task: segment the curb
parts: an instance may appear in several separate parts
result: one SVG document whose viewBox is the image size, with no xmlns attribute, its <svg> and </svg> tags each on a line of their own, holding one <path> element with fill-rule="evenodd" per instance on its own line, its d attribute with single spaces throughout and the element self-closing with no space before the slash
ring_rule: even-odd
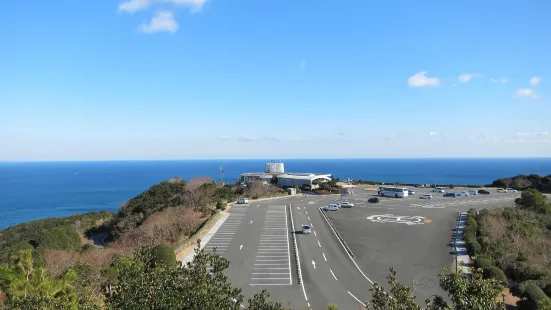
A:
<svg viewBox="0 0 551 310">
<path fill-rule="evenodd" d="M 202 237 L 196 238 L 201 240 L 201 244 L 200 249 L 203 249 L 212 237 L 218 230 L 230 215 L 229 213 L 224 213 L 202 238 L 200 238 Z M 181 262 L 182 266 L 186 266 L 188 262 L 194 261 L 193 260 L 196 254 L 194 250 L 191 253 L 184 257 L 182 261 Z"/>
<path fill-rule="evenodd" d="M 328 224 L 334 231 L 337 237 L 341 242 L 344 246 L 346 250 L 349 254 L 350 256 L 355 257 L 355 255 L 342 237 L 338 231 L 334 226 L 331 221 L 324 212 L 320 206 L 319 210 L 322 215 L 325 219 Z"/>
<path fill-rule="evenodd" d="M 465 222 L 467 218 L 468 212 L 460 212 L 456 222 L 456 233 L 454 237 L 453 244 L 455 255 L 455 264 L 456 272 L 461 268 L 465 274 L 470 274 L 470 267 L 464 265 L 464 266 L 460 267 L 459 263 L 460 259 L 464 264 L 472 264 L 473 262 L 468 254 L 459 254 L 462 253 L 466 253 L 467 251 L 464 239 L 463 238 L 463 233 L 465 226 Z"/>
<path fill-rule="evenodd" d="M 297 245 L 295 230 L 292 212 L 290 205 L 285 207 L 288 207 L 291 224 L 292 233 L 292 237 L 293 249 L 295 256 L 295 265 L 297 272 L 297 282 L 298 284 L 302 284 L 302 274 L 300 264 L 300 260 Z"/>
</svg>

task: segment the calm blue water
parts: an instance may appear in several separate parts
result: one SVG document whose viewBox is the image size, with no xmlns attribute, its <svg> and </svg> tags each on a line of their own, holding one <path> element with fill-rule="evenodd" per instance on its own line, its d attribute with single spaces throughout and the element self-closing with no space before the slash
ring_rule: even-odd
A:
<svg viewBox="0 0 551 310">
<path fill-rule="evenodd" d="M 116 211 L 122 203 L 156 183 L 176 176 L 186 179 L 201 176 L 209 176 L 220 180 L 220 165 L 224 166 L 226 182 L 237 179 L 239 173 L 263 171 L 265 160 L 206 160 L 204 161 L 155 161 L 133 162 L 75 162 L 53 163 L 0 163 L 0 228 L 35 219 L 64 216 L 98 210 L 107 210 Z M 458 184 L 486 184 L 498 178 L 516 175 L 533 173 L 545 175 L 551 174 L 551 158 L 547 159 L 353 159 L 285 160 L 285 170 L 295 172 L 331 173 L 335 177 L 372 180 L 387 182 Z"/>
</svg>

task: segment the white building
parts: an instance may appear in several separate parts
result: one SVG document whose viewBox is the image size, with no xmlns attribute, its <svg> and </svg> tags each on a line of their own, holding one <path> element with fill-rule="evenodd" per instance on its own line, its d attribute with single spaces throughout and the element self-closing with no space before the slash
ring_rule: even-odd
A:
<svg viewBox="0 0 551 310">
<path fill-rule="evenodd" d="M 331 181 L 331 174 L 300 173 L 284 172 L 284 163 L 277 163 L 269 162 L 271 163 L 266 163 L 264 172 L 259 172 L 245 173 L 241 174 L 241 182 L 248 183 L 256 181 L 261 181 L 270 183 L 274 177 L 277 177 L 277 185 L 283 187 L 294 187 L 296 186 L 301 187 L 304 185 L 309 185 L 313 189 L 318 187 L 312 183 L 315 181 L 322 182 Z"/>
</svg>

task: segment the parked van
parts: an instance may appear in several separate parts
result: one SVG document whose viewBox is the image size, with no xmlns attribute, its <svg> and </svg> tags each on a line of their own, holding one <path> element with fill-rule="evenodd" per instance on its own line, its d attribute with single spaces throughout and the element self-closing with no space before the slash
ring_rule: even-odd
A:
<svg viewBox="0 0 551 310">
<path fill-rule="evenodd" d="M 440 187 L 437 187 L 432 190 L 433 192 L 444 193 L 445 191 L 444 189 Z"/>
<path fill-rule="evenodd" d="M 246 198 L 239 198 L 237 202 L 239 204 L 248 204 L 248 199 Z"/>
<path fill-rule="evenodd" d="M 478 190 L 469 190 L 468 193 L 470 195 L 478 195 Z"/>
</svg>

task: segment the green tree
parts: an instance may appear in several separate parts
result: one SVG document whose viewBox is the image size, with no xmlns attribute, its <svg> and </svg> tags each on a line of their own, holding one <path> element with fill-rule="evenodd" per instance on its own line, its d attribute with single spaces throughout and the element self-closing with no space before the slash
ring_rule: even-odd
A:
<svg viewBox="0 0 551 310">
<path fill-rule="evenodd" d="M 6 295 L 7 299 L 3 305 L 10 309 L 77 309 L 77 302 L 78 298 L 73 285 L 77 277 L 76 273 L 70 270 L 60 279 L 54 279 L 49 276 L 44 268 L 34 268 L 32 253 L 29 249 L 21 252 L 14 260 L 13 266 L 3 265 L 0 266 L 0 290 Z"/>
<path fill-rule="evenodd" d="M 548 198 L 537 190 L 532 188 L 522 191 L 521 198 L 521 207 L 525 209 L 532 210 L 539 213 L 551 213 L 551 209 Z"/>
<path fill-rule="evenodd" d="M 380 286 L 376 282 L 371 290 L 372 294 L 372 300 L 367 303 L 367 309 L 372 310 L 441 310 L 502 310 L 506 307 L 497 298 L 503 288 L 499 282 L 493 279 L 484 279 L 480 270 L 473 270 L 471 279 L 460 271 L 457 273 L 450 272 L 449 268 L 439 275 L 440 286 L 447 292 L 452 302 L 452 306 L 450 306 L 439 296 L 434 296 L 432 300 L 426 300 L 426 309 L 417 304 L 413 288 L 402 284 L 396 280 L 396 271 L 392 267 L 387 278 L 390 289 L 390 295 Z"/>
<path fill-rule="evenodd" d="M 214 253 L 206 253 L 200 249 L 200 243 L 198 242 L 193 261 L 188 263 L 185 267 L 166 265 L 151 266 L 150 246 L 145 246 L 135 252 L 132 259 L 127 258 L 118 260 L 112 265 L 114 278 L 111 282 L 113 288 L 106 298 L 110 307 L 114 309 L 154 309 L 158 310 L 181 309 L 221 309 L 236 310 L 241 308 L 243 297 L 241 290 L 233 287 L 223 272 L 230 266 L 228 260 Z M 271 310 L 280 309 L 281 305 L 268 301 L 268 292 L 264 292 L 250 299 L 251 309 L 259 310 Z"/>
</svg>

